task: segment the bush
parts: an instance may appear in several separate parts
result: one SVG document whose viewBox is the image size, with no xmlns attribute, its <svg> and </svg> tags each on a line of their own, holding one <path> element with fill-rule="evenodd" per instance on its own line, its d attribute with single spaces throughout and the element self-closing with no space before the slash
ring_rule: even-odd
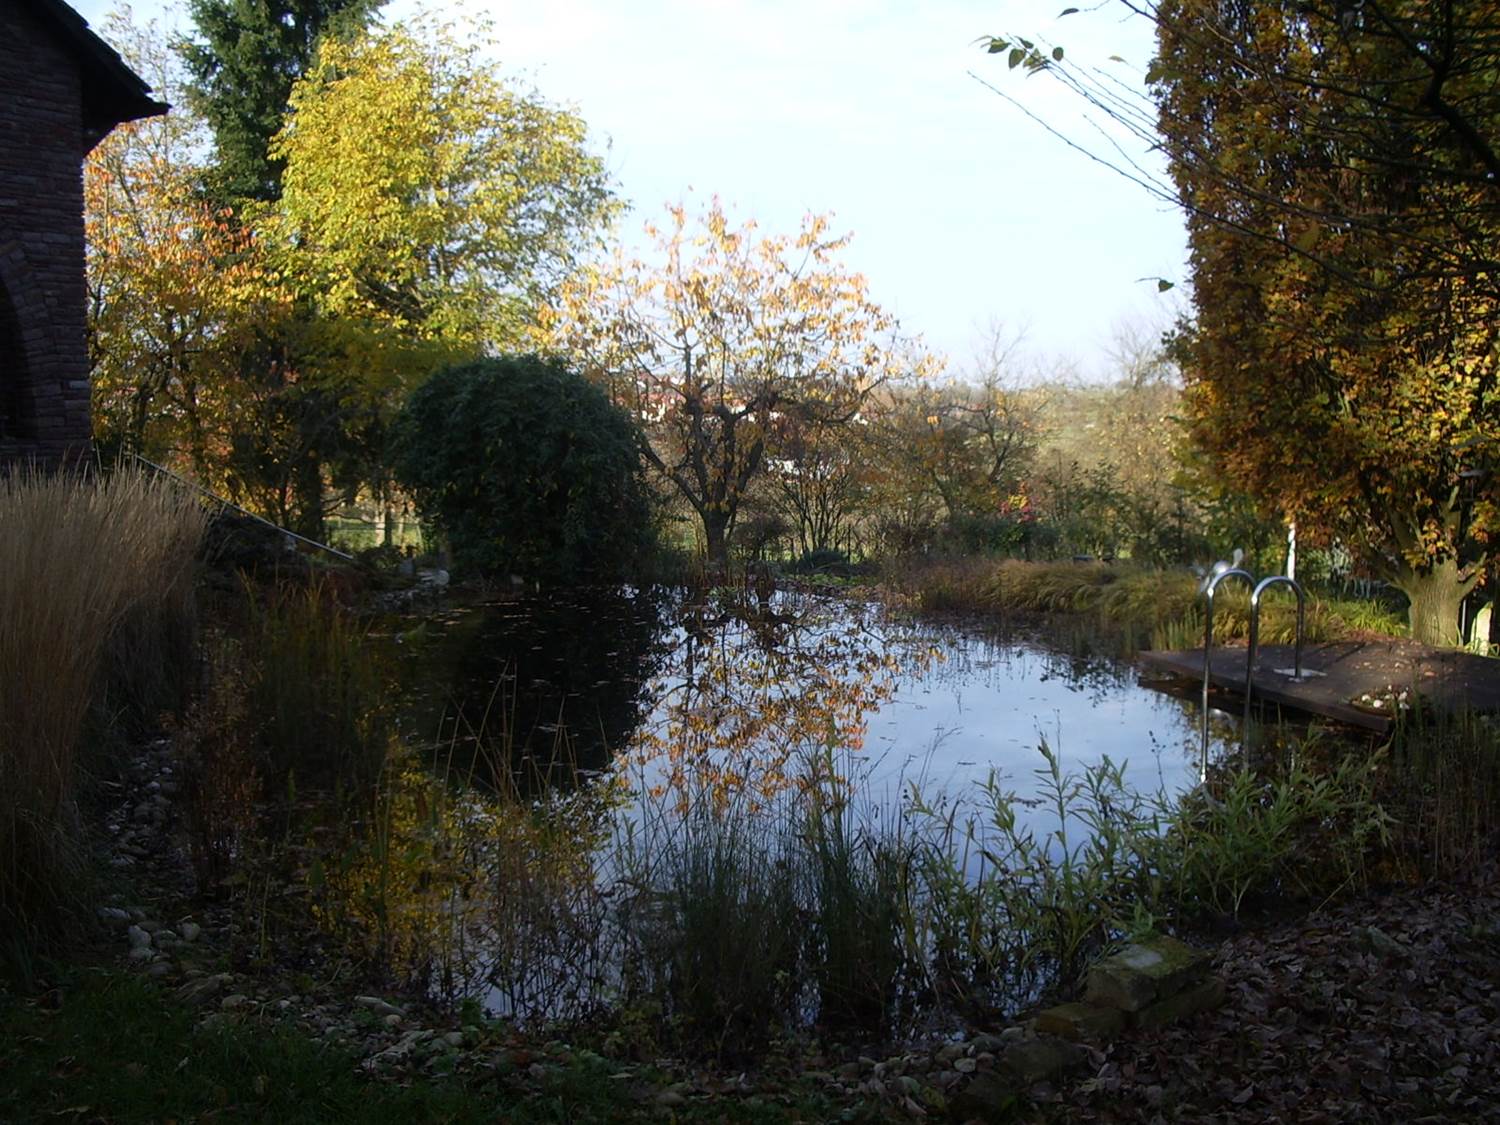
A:
<svg viewBox="0 0 1500 1125">
<path fill-rule="evenodd" d="M 530 355 L 477 361 L 443 370 L 412 394 L 395 427 L 395 470 L 402 484 L 413 493 L 423 518 L 445 534 L 459 563 L 482 570 L 515 573 L 529 579 L 556 582 L 617 580 L 632 575 L 651 543 L 651 512 L 640 472 L 638 436 L 630 420 L 601 391 L 559 363 Z"/>
<path fill-rule="evenodd" d="M 1037 528 L 1036 522 L 1027 514 L 1012 512 L 998 512 L 957 515 L 949 521 L 943 543 L 945 551 L 962 555 L 1010 555 L 1029 554 Z"/>
<path fill-rule="evenodd" d="M 823 547 L 806 552 L 790 566 L 791 572 L 797 574 L 835 574 L 847 576 L 852 573 L 851 559 L 846 552 L 833 548 Z"/>
</svg>

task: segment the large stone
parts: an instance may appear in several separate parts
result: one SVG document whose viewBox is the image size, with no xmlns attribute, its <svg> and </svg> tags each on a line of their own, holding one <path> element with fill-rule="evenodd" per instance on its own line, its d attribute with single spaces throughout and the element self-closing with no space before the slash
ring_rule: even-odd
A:
<svg viewBox="0 0 1500 1125">
<path fill-rule="evenodd" d="M 177 998 L 185 1003 L 192 1004 L 205 1003 L 219 992 L 231 978 L 226 973 L 212 976 L 204 976 L 188 981 L 177 989 Z"/>
<path fill-rule="evenodd" d="M 1061 1036 L 1071 1039 L 1091 1039 L 1106 1038 L 1117 1034 L 1125 1028 L 1125 1015 L 1120 1009 L 1079 1002 L 1070 1002 L 1040 1011 L 1036 1017 L 1036 1028 L 1039 1032 Z"/>
<path fill-rule="evenodd" d="M 1126 1012 L 1138 1012 L 1160 999 L 1170 996 L 1206 976 L 1210 961 L 1208 954 L 1171 937 L 1159 937 L 1129 947 L 1120 953 L 1100 961 L 1089 969 L 1084 1000 L 1096 1005 L 1116 1008 Z"/>
<path fill-rule="evenodd" d="M 1381 957 L 1400 960 L 1410 956 L 1410 949 L 1375 926 L 1367 926 L 1362 933 L 1365 943 L 1370 950 Z"/>
<path fill-rule="evenodd" d="M 1049 1035 L 1040 1035 L 1011 1044 L 999 1058 L 1000 1069 L 1015 1079 L 1027 1084 L 1049 1079 L 1083 1064 L 1089 1056 L 1086 1049 L 1076 1043 Z"/>
<path fill-rule="evenodd" d="M 375 1070 L 383 1066 L 399 1064 L 407 1060 L 416 1048 L 433 1037 L 434 1031 L 421 1029 L 414 1029 L 407 1032 L 394 1044 L 365 1060 L 363 1065 L 366 1069 Z"/>
<path fill-rule="evenodd" d="M 1020 1105 L 1020 1099 L 1014 1082 L 991 1072 L 980 1073 L 960 1091 L 952 1095 L 947 1101 L 949 1116 L 958 1121 L 1007 1121 L 1013 1119 Z"/>
<path fill-rule="evenodd" d="M 1225 985 L 1217 978 L 1209 978 L 1164 998 L 1137 1012 L 1133 1017 L 1133 1022 L 1141 1028 L 1155 1028 L 1220 1006 L 1225 998 Z"/>
<path fill-rule="evenodd" d="M 404 1014 L 400 1008 L 378 997 L 367 995 L 358 995 L 353 998 L 354 1004 L 372 1011 L 382 1017 L 392 1015 L 400 1016 Z"/>
<path fill-rule="evenodd" d="M 1000 1035 L 981 1032 L 968 1041 L 970 1046 L 975 1052 L 994 1052 L 1002 1050 L 1007 1040 Z"/>
</svg>

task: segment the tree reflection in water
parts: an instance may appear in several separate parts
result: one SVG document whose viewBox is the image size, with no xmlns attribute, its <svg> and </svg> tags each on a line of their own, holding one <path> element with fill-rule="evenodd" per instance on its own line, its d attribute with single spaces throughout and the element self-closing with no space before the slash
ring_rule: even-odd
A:
<svg viewBox="0 0 1500 1125">
<path fill-rule="evenodd" d="M 402 695 L 407 701 L 407 721 L 419 743 L 434 744 L 450 755 L 453 770 L 492 788 L 509 783 L 495 773 L 508 766 L 514 782 L 530 794 L 568 786 L 606 769 L 616 748 L 626 745 L 652 702 L 645 689 L 667 657 L 670 634 L 664 619 L 677 599 L 666 592 L 625 588 L 586 588 L 519 597 L 458 610 L 414 631 L 417 635 L 405 644 Z"/>
<path fill-rule="evenodd" d="M 786 594 L 757 602 L 598 595 L 542 605 L 529 599 L 485 608 L 450 623 L 437 643 L 410 658 L 428 674 L 420 690 L 435 695 L 437 676 L 451 676 L 447 737 L 392 764 L 383 785 L 376 822 L 350 832 L 343 855 L 319 868 L 315 891 L 318 917 L 384 970 L 452 996 L 484 992 L 495 1011 L 553 1016 L 587 1007 L 617 982 L 621 898 L 610 874 L 619 816 L 633 817 L 648 803 L 667 816 L 706 796 L 709 806 L 764 807 L 816 785 L 823 796 L 845 793 L 843 779 L 829 775 L 830 748 L 858 751 L 869 712 L 892 697 L 903 669 L 924 666 L 934 652 L 911 630 L 882 621 L 878 609 Z M 560 743 L 578 747 L 577 761 L 594 783 L 539 786 L 549 772 L 540 763 Z M 617 769 L 602 769 L 613 750 Z"/>
<path fill-rule="evenodd" d="M 763 933 L 813 925 L 821 937 L 793 943 L 788 958 L 823 957 L 799 979 L 842 996 L 842 966 L 874 963 L 858 942 L 836 957 L 843 937 L 884 933 L 868 921 L 892 904 L 881 855 L 914 842 L 910 804 L 850 796 L 945 724 L 963 727 L 937 784 L 960 796 L 995 767 L 1017 773 L 1016 822 L 1042 839 L 1056 827 L 1035 807 L 1038 715 L 1066 715 L 1070 767 L 1128 753 L 1143 758 L 1147 793 L 1194 760 L 1172 744 L 1197 735 L 1173 703 L 1141 690 L 1123 666 L 1076 651 L 1065 656 L 965 630 L 903 625 L 878 606 L 789 592 L 757 599 L 726 591 L 704 598 L 627 591 L 528 598 L 464 611 L 404 645 L 425 744 L 388 770 L 375 818 L 337 826 L 342 852 L 324 855 L 306 881 L 321 920 L 389 973 L 425 981 L 438 992 L 478 997 L 499 1014 L 548 1020 L 585 1012 L 637 989 L 667 988 L 685 971 L 677 956 L 698 921 L 707 947 L 724 953 L 717 936 L 735 918 L 741 938 L 761 879 L 785 876 L 784 895 L 766 895 Z M 723 916 L 710 913 L 703 874 L 721 873 Z M 436 713 L 445 703 L 450 717 L 432 752 Z M 1166 770 L 1153 752 L 1157 730 L 1167 739 Z M 962 857 L 953 894 L 968 894 Z M 716 968 L 704 986 L 716 994 L 725 981 Z M 563 757 L 578 771 L 553 769 Z"/>
<path fill-rule="evenodd" d="M 790 787 L 811 783 L 828 750 L 861 751 L 870 713 L 894 696 L 901 676 L 930 661 L 937 651 L 914 632 L 883 620 L 880 608 L 787 593 L 755 600 L 718 597 L 684 605 L 669 656 L 649 689 L 655 705 L 621 761 L 651 799 L 671 798 L 684 808 L 691 794 L 705 794 L 720 804 L 742 797 L 767 802 Z"/>
</svg>

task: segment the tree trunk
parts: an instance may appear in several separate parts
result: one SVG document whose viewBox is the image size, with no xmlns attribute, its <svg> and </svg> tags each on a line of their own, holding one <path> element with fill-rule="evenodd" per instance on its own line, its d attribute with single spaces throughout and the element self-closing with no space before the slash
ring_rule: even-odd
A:
<svg viewBox="0 0 1500 1125">
<path fill-rule="evenodd" d="M 728 530 L 730 522 L 727 514 L 716 510 L 704 512 L 702 518 L 705 536 L 706 554 L 706 561 L 709 574 L 716 581 L 724 581 L 728 574 Z"/>
<path fill-rule="evenodd" d="M 1398 576 L 1395 584 L 1409 597 L 1409 625 L 1412 638 L 1426 644 L 1441 647 L 1452 647 L 1459 644 L 1459 624 L 1460 604 L 1474 581 L 1462 579 L 1456 561 L 1450 559 L 1429 568 L 1408 571 Z"/>
<path fill-rule="evenodd" d="M 307 453 L 294 466 L 292 483 L 294 514 L 294 522 L 290 529 L 317 542 L 324 541 L 323 483 L 322 464 L 315 454 Z"/>
<path fill-rule="evenodd" d="M 1485 639 L 1494 651 L 1500 654 L 1500 562 L 1491 562 L 1487 582 L 1490 593 L 1490 612 L 1488 633 Z"/>
</svg>

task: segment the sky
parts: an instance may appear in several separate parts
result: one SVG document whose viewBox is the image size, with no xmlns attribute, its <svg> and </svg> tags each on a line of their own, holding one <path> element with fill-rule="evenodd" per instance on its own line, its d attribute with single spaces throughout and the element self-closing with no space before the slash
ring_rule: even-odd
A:
<svg viewBox="0 0 1500 1125">
<path fill-rule="evenodd" d="M 853 233 L 844 261 L 869 279 L 872 295 L 962 374 L 997 331 L 1008 343 L 1022 337 L 1014 374 L 1020 379 L 1064 371 L 1085 379 L 1110 377 L 1112 342 L 1122 327 L 1149 336 L 1169 321 L 1185 301 L 1185 237 L 1179 212 L 1065 145 L 983 84 L 997 85 L 1059 130 L 1083 140 L 1092 135 L 1076 100 L 1049 78 L 1013 72 L 974 42 L 982 36 L 1023 34 L 1066 46 L 1069 59 L 1098 66 L 1136 85 L 1152 53 L 1151 26 L 1111 3 L 1059 20 L 1062 0 L 479 0 L 441 5 L 395 0 L 382 13 L 387 23 L 421 11 L 480 14 L 490 22 L 502 69 L 581 113 L 633 210 L 622 220 L 621 238 L 639 245 L 641 225 L 672 201 L 703 202 L 716 193 L 736 220 L 753 218 L 765 233 L 795 233 L 805 212 L 833 213 L 832 230 Z M 134 17 L 186 28 L 188 20 L 154 0 L 135 3 Z M 96 29 L 119 0 L 72 0 Z M 1179 284 L 1159 294 L 1157 277 Z"/>
</svg>

